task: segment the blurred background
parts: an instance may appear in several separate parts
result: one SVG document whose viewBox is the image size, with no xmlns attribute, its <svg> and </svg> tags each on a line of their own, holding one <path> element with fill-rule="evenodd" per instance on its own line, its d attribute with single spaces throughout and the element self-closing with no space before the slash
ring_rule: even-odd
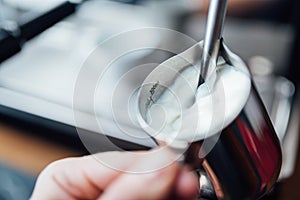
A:
<svg viewBox="0 0 300 200">
<path fill-rule="evenodd" d="M 0 195 L 0 199 L 16 200 L 29 198 L 37 176 L 46 165 L 55 160 L 65 157 L 83 155 L 88 153 L 82 144 L 76 132 L 73 119 L 72 104 L 74 85 L 82 64 L 93 49 L 107 39 L 122 32 L 144 28 L 155 27 L 171 29 L 185 34 L 197 41 L 203 40 L 209 0 L 85 0 L 43 0 L 0 0 Z M 283 168 L 278 183 L 270 195 L 265 199 L 298 199 L 297 186 L 300 180 L 300 160 L 298 147 L 299 139 L 299 101 L 298 92 L 299 85 L 300 31 L 300 2 L 296 0 L 229 0 L 228 15 L 225 23 L 224 42 L 248 64 L 254 80 L 270 115 L 282 145 L 283 153 Z M 149 63 L 160 63 L 174 54 L 155 50 L 148 50 L 120 61 L 118 70 L 112 79 L 117 79 L 134 65 Z M 150 44 L 159 47 L 166 42 L 181 51 L 190 47 L 192 43 L 184 43 L 166 35 L 149 34 L 145 36 Z M 145 149 L 144 144 L 138 144 L 117 136 L 113 130 L 109 138 L 124 149 Z M 122 44 L 117 43 L 103 49 L 98 58 L 110 54 Z M 130 84 L 136 84 L 143 78 L 137 77 Z M 81 128 L 94 132 L 96 131 L 87 125 Z M 153 65 L 150 71 L 157 65 Z"/>
</svg>

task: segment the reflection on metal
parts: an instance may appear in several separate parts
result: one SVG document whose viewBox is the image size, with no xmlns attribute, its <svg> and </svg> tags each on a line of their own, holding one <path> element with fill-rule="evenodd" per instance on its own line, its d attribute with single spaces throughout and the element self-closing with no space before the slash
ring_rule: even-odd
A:
<svg viewBox="0 0 300 200">
<path fill-rule="evenodd" d="M 274 69 L 273 64 L 269 59 L 260 56 L 256 56 L 251 58 L 249 62 L 250 69 L 253 75 L 253 78 L 255 83 L 270 116 L 275 128 L 277 134 L 282 144 L 286 133 L 290 118 L 292 105 L 292 101 L 295 93 L 295 88 L 292 82 L 283 77 L 274 75 Z"/>
<path fill-rule="evenodd" d="M 198 83 L 198 85 L 201 85 L 215 68 L 218 55 L 220 46 L 220 41 L 222 37 L 223 26 L 224 24 L 227 8 L 227 0 L 212 0 L 210 3 L 208 14 L 206 29 L 205 33 L 204 46 L 201 59 L 201 62 L 200 67 L 201 65 L 200 75 Z"/>
<path fill-rule="evenodd" d="M 218 197 L 220 199 L 256 199 L 266 194 L 274 185 L 279 175 L 281 164 L 281 152 L 280 145 L 272 124 L 259 96 L 255 88 L 253 87 L 248 101 L 243 110 L 234 121 L 234 122 L 224 129 L 218 142 L 214 149 L 208 155 L 206 159 L 209 166 L 210 172 L 214 174 L 218 179 L 225 197 L 226 198 Z"/>
<path fill-rule="evenodd" d="M 249 62 L 249 66 L 252 73 L 254 81 L 270 116 L 277 134 L 280 140 L 282 146 L 283 156 L 283 160 L 282 169 L 280 175 L 280 179 L 288 178 L 293 173 L 295 165 L 297 150 L 298 132 L 299 128 L 298 101 L 299 97 L 295 97 L 295 87 L 292 82 L 281 76 L 276 76 L 274 73 L 274 69 L 273 64 L 268 58 L 260 56 L 256 56 L 251 58 Z"/>
<path fill-rule="evenodd" d="M 256 199 L 261 197 L 269 192 L 276 182 L 280 172 L 282 160 L 281 150 L 281 146 L 273 126 L 266 109 L 254 85 L 252 83 L 250 94 L 248 100 L 239 114 L 222 132 L 220 136 L 216 135 L 204 140 L 206 142 L 213 141 L 217 141 L 210 153 L 206 148 L 201 141 L 193 143 L 187 152 L 187 155 L 199 155 L 199 148 L 194 148 L 197 144 L 209 154 L 203 160 L 196 156 L 191 159 L 194 167 L 196 161 L 200 162 L 207 173 L 212 184 L 207 184 L 201 185 L 206 188 L 200 189 L 207 191 L 203 194 L 216 194 L 218 199 L 231 199 L 235 200 L 248 199 Z M 240 68 L 244 68 L 245 66 L 241 59 L 233 53 L 222 43 L 221 46 L 220 54 L 226 62 L 231 64 L 236 67 Z M 197 55 L 195 52 L 201 53 L 201 46 L 190 49 L 191 55 Z M 171 74 L 160 74 L 165 80 Z M 148 94 L 146 89 L 144 94 L 142 89 L 140 95 Z M 190 59 L 194 65 L 197 60 Z M 176 65 L 176 69 L 180 68 L 185 67 Z M 200 181 L 206 180 L 200 176 Z M 154 76 L 159 79 L 159 76 Z"/>
</svg>

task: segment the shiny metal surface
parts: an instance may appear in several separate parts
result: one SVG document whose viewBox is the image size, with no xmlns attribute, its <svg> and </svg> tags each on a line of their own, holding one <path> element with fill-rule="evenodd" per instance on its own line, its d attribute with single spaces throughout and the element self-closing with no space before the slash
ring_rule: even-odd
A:
<svg viewBox="0 0 300 200">
<path fill-rule="evenodd" d="M 282 166 L 279 178 L 279 181 L 285 179 L 289 177 L 294 173 L 296 158 L 298 135 L 299 124 L 298 123 L 299 119 L 298 114 L 298 103 L 297 99 L 300 98 L 295 96 L 295 87 L 293 83 L 287 79 L 281 76 L 276 75 L 274 71 L 274 64 L 271 60 L 266 57 L 260 56 L 255 56 L 250 59 L 249 66 L 252 73 L 254 82 L 261 97 L 269 114 L 282 147 Z"/>
<path fill-rule="evenodd" d="M 203 166 L 210 177 L 210 178 L 218 199 L 232 199 L 236 200 L 247 199 L 257 199 L 267 194 L 277 181 L 280 172 L 282 161 L 282 156 L 280 144 L 272 123 L 264 105 L 254 85 L 252 84 L 250 95 L 248 100 L 243 109 L 233 122 L 223 130 L 217 142 L 212 151 L 210 151 L 203 162 Z M 221 53 L 227 62 L 231 62 L 234 66 L 239 65 L 238 60 L 234 59 L 237 56 L 226 48 L 221 49 Z M 216 140 L 213 137 L 209 140 Z"/>
<path fill-rule="evenodd" d="M 288 128 L 293 105 L 293 101 L 295 92 L 295 87 L 293 83 L 284 77 L 276 75 L 274 71 L 274 63 L 266 57 L 256 56 L 250 59 L 249 66 L 251 72 L 253 76 L 253 80 L 262 99 L 273 123 L 280 142 L 283 143 L 284 138 L 287 133 Z"/>
<path fill-rule="evenodd" d="M 219 51 L 220 44 L 220 40 L 222 36 L 222 31 L 227 9 L 227 0 L 211 0 L 210 3 L 208 14 L 206 29 L 205 33 L 204 46 L 200 65 L 201 67 L 198 86 L 199 85 L 201 85 L 206 79 L 209 74 L 214 68 L 216 66 L 216 62 Z"/>
<path fill-rule="evenodd" d="M 269 117 L 259 96 L 255 88 L 253 87 L 247 103 L 242 111 L 239 115 L 228 127 L 224 129 L 217 143 L 212 151 L 207 156 L 203 165 L 208 174 L 215 176 L 216 180 L 212 180 L 213 184 L 219 184 L 221 189 L 217 194 L 218 198 L 223 199 L 256 199 L 267 193 L 275 183 L 279 175 L 282 160 L 281 153 L 280 144 Z"/>
<path fill-rule="evenodd" d="M 206 194 L 216 194 L 218 199 L 231 199 L 235 200 L 250 199 L 256 199 L 268 193 L 276 182 L 280 172 L 282 160 L 281 147 L 275 131 L 268 114 L 254 85 L 252 84 L 250 94 L 248 100 L 239 114 L 222 132 L 220 136 L 216 135 L 205 139 L 205 142 L 213 141 L 217 141 L 213 149 L 207 149 L 202 145 L 202 141 L 192 143 L 186 154 L 185 162 L 190 164 L 192 167 L 197 168 L 202 165 L 210 178 L 213 188 Z M 171 84 L 174 80 L 174 76 L 191 64 L 196 64 L 199 60 L 199 56 L 202 52 L 202 45 L 199 43 L 178 56 L 171 58 L 165 66 L 173 66 L 174 74 L 168 70 L 163 74 L 164 68 L 157 68 L 151 73 L 157 73 L 157 76 L 148 76 L 146 79 L 149 84 L 152 81 L 147 80 L 150 77 L 155 78 L 152 85 L 148 84 L 142 87 L 139 95 L 139 110 L 142 118 L 144 118 L 148 107 L 152 100 L 158 98 L 166 88 L 165 86 Z M 220 54 L 227 63 L 237 67 L 246 67 L 241 59 L 230 51 L 223 43 L 221 43 Z M 204 160 L 199 158 L 200 151 L 207 151 L 207 155 Z M 151 97 L 149 92 L 155 85 L 155 92 L 151 93 Z M 209 191 L 209 184 L 205 189 Z M 157 80 L 160 80 L 157 85 Z M 144 121 L 140 119 L 140 122 Z"/>
<path fill-rule="evenodd" d="M 219 199 L 257 199 L 267 194 L 277 181 L 280 172 L 282 161 L 282 156 L 280 143 L 269 116 L 255 86 L 252 83 L 251 91 L 247 102 L 243 109 L 236 119 L 228 126 L 223 130 L 218 141 L 211 152 L 207 156 L 203 162 L 203 166 L 211 178 L 216 194 Z M 232 53 L 227 47 L 221 49 L 221 53 L 227 62 L 231 62 L 234 66 L 239 65 L 238 60 L 234 59 L 236 55 Z M 214 138 L 209 139 L 214 140 Z"/>
</svg>

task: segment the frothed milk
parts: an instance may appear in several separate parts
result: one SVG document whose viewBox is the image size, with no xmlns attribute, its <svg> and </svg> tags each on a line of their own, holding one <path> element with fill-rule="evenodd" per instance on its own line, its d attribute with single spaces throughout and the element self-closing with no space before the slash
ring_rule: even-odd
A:
<svg viewBox="0 0 300 200">
<path fill-rule="evenodd" d="M 179 141 L 190 142 L 200 140 L 213 135 L 219 132 L 233 121 L 241 111 L 247 100 L 250 92 L 251 82 L 248 70 L 239 68 L 223 63 L 224 64 L 218 65 L 216 69 L 206 82 L 197 88 L 199 72 L 194 65 L 186 68 L 179 74 L 175 80 L 149 108 L 147 113 L 146 120 L 149 124 L 152 130 L 150 134 L 157 139 L 168 142 Z"/>
</svg>

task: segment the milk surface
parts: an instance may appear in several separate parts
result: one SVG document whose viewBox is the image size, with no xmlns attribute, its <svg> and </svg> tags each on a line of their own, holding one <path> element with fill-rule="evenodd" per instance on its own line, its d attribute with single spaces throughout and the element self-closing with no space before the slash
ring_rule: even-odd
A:
<svg viewBox="0 0 300 200">
<path fill-rule="evenodd" d="M 182 71 L 173 83 L 152 105 L 147 112 L 146 120 L 152 129 L 150 134 L 157 139 L 168 142 L 179 141 L 191 142 L 204 139 L 218 133 L 233 121 L 241 111 L 246 103 L 250 93 L 251 83 L 250 77 L 248 71 L 230 65 L 225 63 L 216 67 L 214 73 L 207 79 L 205 83 L 201 85 L 197 88 L 199 73 L 195 66 L 191 66 Z"/>
</svg>

